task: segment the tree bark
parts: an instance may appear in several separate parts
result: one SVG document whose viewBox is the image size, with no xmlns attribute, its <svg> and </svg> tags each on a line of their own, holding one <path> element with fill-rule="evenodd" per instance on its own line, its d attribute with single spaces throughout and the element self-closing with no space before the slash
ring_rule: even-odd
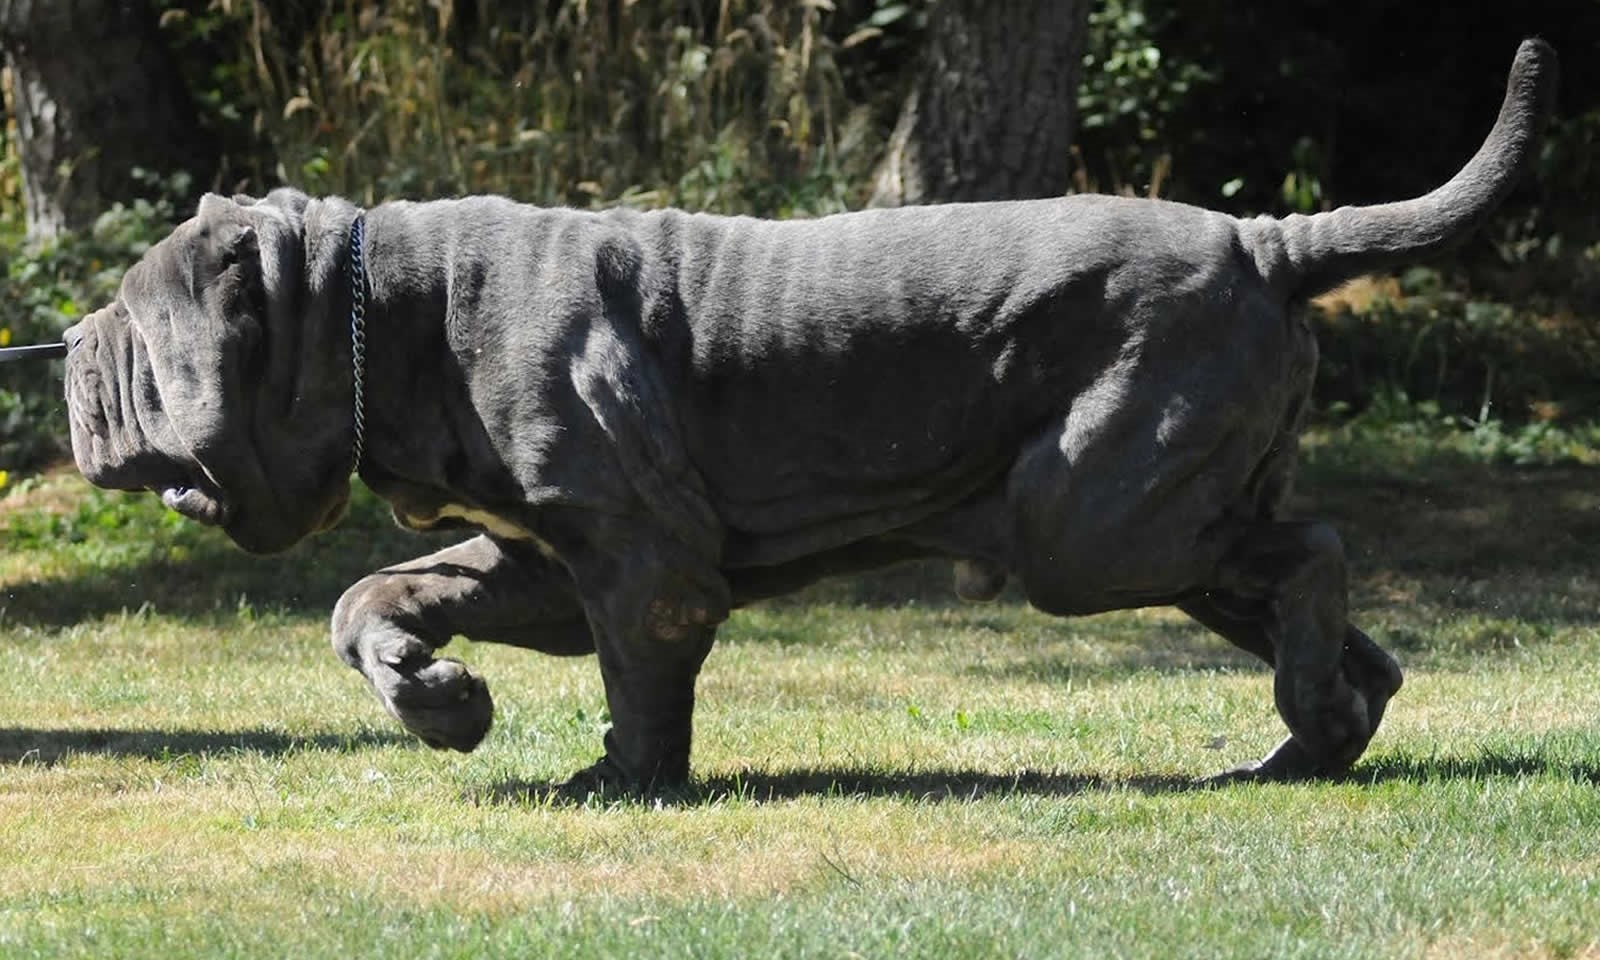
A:
<svg viewBox="0 0 1600 960">
<path fill-rule="evenodd" d="M 151 186 L 134 177 L 137 168 L 165 177 L 184 170 L 204 185 L 214 174 L 218 160 L 217 140 L 200 126 L 194 104 L 162 37 L 156 16 L 146 0 L 0 0 L 0 50 L 11 73 L 12 110 L 18 123 L 20 161 L 29 238 L 35 240 L 86 227 L 112 202 L 153 192 Z"/>
<path fill-rule="evenodd" d="M 901 111 L 887 154 L 875 176 L 872 206 L 1044 197 L 1065 194 L 1071 178 L 1070 148 L 1077 120 L 1076 91 L 1091 0 L 937 0 L 930 14 L 929 33 L 918 78 Z"/>
</svg>

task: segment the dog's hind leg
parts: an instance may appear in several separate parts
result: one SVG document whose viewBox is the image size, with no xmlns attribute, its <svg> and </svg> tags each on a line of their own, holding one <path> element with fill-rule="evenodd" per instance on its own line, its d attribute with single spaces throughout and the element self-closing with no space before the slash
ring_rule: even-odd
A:
<svg viewBox="0 0 1600 960">
<path fill-rule="evenodd" d="M 494 705 L 486 683 L 458 660 L 433 656 L 456 635 L 526 647 L 557 655 L 576 655 L 594 652 L 592 634 L 565 571 L 531 544 L 479 536 L 443 550 L 369 575 L 347 590 L 336 605 L 332 620 L 332 643 L 340 658 L 364 675 L 386 709 L 409 730 L 431 746 L 471 751 L 489 731 Z"/>
<path fill-rule="evenodd" d="M 1344 770 L 1363 752 L 1399 680 L 1392 661 L 1347 623 L 1345 558 L 1337 535 L 1324 524 L 1278 522 L 1271 519 L 1284 497 L 1296 430 L 1314 366 L 1315 348 L 1303 326 L 1263 308 L 1235 316 L 1224 353 L 1189 350 L 1182 362 L 1162 354 L 1158 370 L 1113 370 L 1077 397 L 1060 425 L 1044 432 L 1025 448 L 1008 478 L 1018 577 L 1031 604 L 1061 616 L 1177 603 L 1275 667 L 1275 702 L 1293 740 L 1258 771 L 1263 775 L 1304 776 Z M 1162 391 L 1136 392 L 1129 384 L 1161 383 Z"/>
<path fill-rule="evenodd" d="M 1269 666 L 1276 666 L 1276 656 L 1268 625 L 1272 617 L 1270 601 L 1260 598 L 1246 598 L 1220 590 L 1211 590 L 1178 604 L 1181 610 L 1234 645 L 1264 661 Z M 1353 624 L 1346 624 L 1342 666 L 1347 682 L 1366 699 L 1370 731 L 1375 734 L 1390 699 L 1402 684 L 1402 672 L 1394 659 Z M 1236 779 L 1296 779 L 1338 772 L 1327 768 L 1291 734 L 1260 760 L 1243 764 L 1210 779 L 1217 781 Z"/>
<path fill-rule="evenodd" d="M 1392 657 L 1345 619 L 1345 579 L 1343 549 L 1332 529 L 1323 524 L 1263 522 L 1247 531 L 1219 567 L 1219 586 L 1180 602 L 1179 608 L 1226 639 L 1275 668 L 1275 700 L 1292 734 L 1261 760 L 1227 771 L 1221 778 L 1298 778 L 1341 773 L 1362 753 L 1381 722 L 1386 705 L 1402 683 L 1401 671 Z"/>
</svg>

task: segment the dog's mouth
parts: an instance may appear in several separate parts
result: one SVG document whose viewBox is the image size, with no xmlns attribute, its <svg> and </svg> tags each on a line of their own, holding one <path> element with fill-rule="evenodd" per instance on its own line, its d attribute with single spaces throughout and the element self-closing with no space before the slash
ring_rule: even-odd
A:
<svg viewBox="0 0 1600 960">
<path fill-rule="evenodd" d="M 221 498 L 197 486 L 179 483 L 162 486 L 158 488 L 163 504 L 170 509 L 189 519 L 207 526 L 225 526 L 233 514 L 232 506 Z"/>
</svg>

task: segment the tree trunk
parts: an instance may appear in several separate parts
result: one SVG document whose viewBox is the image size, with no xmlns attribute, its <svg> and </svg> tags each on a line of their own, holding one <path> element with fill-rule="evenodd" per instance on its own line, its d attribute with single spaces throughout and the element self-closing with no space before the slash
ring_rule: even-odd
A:
<svg viewBox="0 0 1600 960">
<path fill-rule="evenodd" d="M 0 50 L 11 73 L 12 110 L 18 123 L 20 161 L 29 238 L 35 240 L 86 227 L 112 202 L 152 193 L 152 185 L 135 179 L 135 168 L 165 177 L 184 170 L 206 184 L 214 174 L 218 158 L 217 140 L 200 127 L 194 105 L 163 40 L 155 14 L 145 0 L 0 0 Z"/>
<path fill-rule="evenodd" d="M 937 0 L 930 14 L 929 34 L 917 83 L 904 103 L 886 155 L 875 176 L 872 206 L 1044 197 L 1066 193 L 1071 173 L 1070 147 L 1076 124 L 1076 92 L 1090 0 Z"/>
</svg>

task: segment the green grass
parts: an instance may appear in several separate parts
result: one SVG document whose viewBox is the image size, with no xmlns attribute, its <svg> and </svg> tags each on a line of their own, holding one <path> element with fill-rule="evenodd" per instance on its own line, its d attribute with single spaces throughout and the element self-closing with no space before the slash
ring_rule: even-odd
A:
<svg viewBox="0 0 1600 960">
<path fill-rule="evenodd" d="M 0 502 L 0 638 L 9 680 L 0 703 L 0 956 L 349 956 L 1600 957 L 1600 472 L 1592 467 L 1509 468 L 1417 444 L 1385 451 L 1375 433 L 1314 443 L 1300 494 L 1304 508 L 1335 520 L 1351 553 L 1355 618 L 1403 660 L 1409 677 L 1370 753 L 1345 782 L 1194 789 L 1191 779 L 1266 750 L 1280 735 L 1266 672 L 1169 610 L 1054 621 L 1008 598 L 988 607 L 956 604 L 938 567 L 917 567 L 822 585 L 808 594 L 735 614 L 701 680 L 695 788 L 668 801 L 561 802 L 546 787 L 596 757 L 606 714 L 595 664 L 458 641 L 451 649 L 488 677 L 501 710 L 487 742 L 472 755 L 433 753 L 405 736 L 327 647 L 326 617 L 341 589 L 365 571 L 438 545 L 391 529 L 377 504 L 362 496 L 345 527 L 280 559 L 250 558 L 144 499 L 92 493 L 70 476 L 26 483 Z"/>
</svg>

